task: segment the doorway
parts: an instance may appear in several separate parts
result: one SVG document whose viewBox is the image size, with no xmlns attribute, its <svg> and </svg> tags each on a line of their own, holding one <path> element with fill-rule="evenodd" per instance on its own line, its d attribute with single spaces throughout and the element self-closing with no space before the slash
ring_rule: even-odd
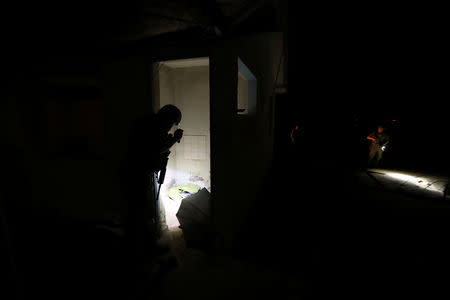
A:
<svg viewBox="0 0 450 300">
<path fill-rule="evenodd" d="M 172 229 L 180 226 L 176 215 L 183 199 L 203 188 L 211 191 L 210 160 L 210 102 L 209 61 L 208 57 L 159 61 L 153 64 L 154 83 L 154 106 L 155 112 L 168 103 L 176 106 L 182 111 L 182 119 L 178 127 L 184 130 L 183 139 L 171 148 L 164 182 L 161 186 L 159 201 L 162 227 Z M 171 133 L 177 129 L 173 127 Z"/>
</svg>

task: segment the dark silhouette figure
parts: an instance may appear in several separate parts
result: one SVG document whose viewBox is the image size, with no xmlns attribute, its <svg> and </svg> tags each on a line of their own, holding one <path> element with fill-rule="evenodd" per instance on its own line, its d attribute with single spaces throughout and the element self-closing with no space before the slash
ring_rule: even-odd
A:
<svg viewBox="0 0 450 300">
<path fill-rule="evenodd" d="M 290 135 L 291 144 L 295 144 L 294 145 L 300 142 L 301 137 L 302 133 L 299 125 L 296 124 L 291 130 Z"/>
<path fill-rule="evenodd" d="M 379 167 L 380 162 L 382 158 L 385 148 L 388 144 L 390 139 L 389 135 L 386 134 L 383 126 L 378 126 L 377 131 L 372 133 L 367 137 L 367 139 L 372 141 L 371 142 L 369 153 L 368 166 L 371 167 Z"/>
<path fill-rule="evenodd" d="M 129 278 L 133 284 L 139 284 L 139 280 L 145 280 L 145 272 L 144 267 L 146 258 L 160 254 L 163 249 L 156 244 L 158 233 L 158 218 L 159 214 L 156 196 L 156 186 L 157 172 L 164 168 L 169 154 L 169 150 L 173 145 L 181 140 L 183 133 L 182 129 L 177 129 L 173 135 L 168 134 L 172 127 L 179 124 L 182 116 L 180 110 L 172 105 L 166 105 L 159 110 L 157 114 L 143 117 L 134 122 L 129 140 L 128 151 L 126 158 L 124 174 L 125 196 L 127 204 L 127 213 L 125 229 L 127 255 L 130 261 L 131 271 L 136 277 Z"/>
</svg>

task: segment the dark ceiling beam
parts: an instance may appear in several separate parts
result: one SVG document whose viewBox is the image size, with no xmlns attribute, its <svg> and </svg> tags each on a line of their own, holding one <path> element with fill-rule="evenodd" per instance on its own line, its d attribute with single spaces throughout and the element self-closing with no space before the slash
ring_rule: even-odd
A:
<svg viewBox="0 0 450 300">
<path fill-rule="evenodd" d="M 252 3 L 247 7 L 239 12 L 232 20 L 228 25 L 228 32 L 233 32 L 240 24 L 246 20 L 259 9 L 264 6 L 269 2 L 271 2 L 272 1 L 264 0 L 259 0 L 257 1 L 252 1 Z"/>
<path fill-rule="evenodd" d="M 151 24 L 147 26 L 144 24 L 142 24 L 141 28 L 132 32 L 127 32 L 127 33 L 117 37 L 115 40 L 120 43 L 125 43 L 133 41 L 145 40 L 151 38 L 162 35 L 177 32 L 186 30 L 195 27 L 188 24 L 184 22 L 176 21 L 167 21 L 166 23 L 156 24 Z"/>
<path fill-rule="evenodd" d="M 163 19 L 174 21 L 196 26 L 201 25 L 199 22 L 193 19 L 190 20 L 176 16 L 168 15 L 161 14 L 156 12 L 149 11 L 145 13 L 145 16 L 150 17 L 162 18 Z"/>
<path fill-rule="evenodd" d="M 225 16 L 222 10 L 215 0 L 203 0 L 199 1 L 192 1 L 192 3 L 188 10 L 190 15 L 206 30 L 213 31 L 218 35 L 222 35 L 226 29 L 226 25 Z"/>
<path fill-rule="evenodd" d="M 176 6 L 167 4 L 162 2 L 158 4 L 150 2 L 141 9 L 141 12 L 139 24 L 135 24 L 134 29 L 130 32 L 121 35 L 118 39 L 123 42 L 147 39 L 152 37 L 174 32 L 187 30 L 195 28 L 205 31 L 211 30 L 214 18 L 212 10 L 215 9 L 212 5 L 216 1 L 208 0 L 194 1 L 191 3 L 184 2 Z"/>
</svg>

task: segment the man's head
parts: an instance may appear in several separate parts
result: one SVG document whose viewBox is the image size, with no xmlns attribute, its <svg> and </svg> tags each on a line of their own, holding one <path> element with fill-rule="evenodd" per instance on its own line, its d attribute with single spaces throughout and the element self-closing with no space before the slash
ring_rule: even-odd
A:
<svg viewBox="0 0 450 300">
<path fill-rule="evenodd" d="M 384 127 L 380 125 L 377 127 L 377 132 L 381 134 L 382 133 L 384 132 Z"/>
<path fill-rule="evenodd" d="M 182 116 L 181 112 L 176 106 L 168 104 L 164 106 L 158 111 L 157 115 L 162 125 L 163 129 L 168 131 L 173 127 L 171 126 L 177 125 L 180 123 Z"/>
</svg>

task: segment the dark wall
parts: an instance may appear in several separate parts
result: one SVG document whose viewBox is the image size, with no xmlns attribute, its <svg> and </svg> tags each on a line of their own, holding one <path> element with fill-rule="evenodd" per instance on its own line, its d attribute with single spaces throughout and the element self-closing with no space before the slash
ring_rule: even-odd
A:
<svg viewBox="0 0 450 300">
<path fill-rule="evenodd" d="M 28 183 L 16 183 L 30 193 L 27 199 L 17 200 L 27 204 L 37 214 L 94 222 L 120 217 L 121 203 L 121 195 L 119 171 L 127 145 L 131 121 L 141 114 L 152 112 L 149 90 L 150 72 L 148 62 L 142 58 L 130 56 L 125 59 L 118 59 L 92 55 L 61 55 L 48 58 L 43 57 L 16 65 L 11 64 L 11 71 L 13 78 L 9 91 L 9 97 L 2 112 L 3 149 L 10 147 L 22 153 L 21 161 L 23 166 L 22 172 Z M 4 155 L 2 159 L 9 159 Z"/>
<path fill-rule="evenodd" d="M 111 223 L 114 217 L 120 217 L 122 212 L 119 173 L 119 162 L 126 144 L 127 131 L 132 118 L 148 110 L 150 105 L 146 103 L 145 92 L 138 84 L 146 82 L 145 72 L 140 81 L 132 76 L 139 72 L 132 58 L 125 64 L 114 64 L 118 60 L 92 55 L 61 54 L 51 57 L 35 52 L 28 57 L 12 56 L 6 65 L 8 76 L 7 98 L 1 104 L 0 191 L 1 209 L 2 230 L 7 226 L 7 232 L 2 231 L 2 246 L 10 246 L 6 260 L 16 266 L 13 279 L 26 298 L 41 294 L 55 300 L 63 290 L 74 290 L 72 283 L 77 282 L 80 292 L 90 288 L 95 293 L 110 293 L 104 287 L 121 277 L 117 275 L 107 277 L 120 268 L 119 238 L 107 233 L 96 231 L 91 223 Z M 131 105 L 124 105 L 124 93 L 129 97 L 125 100 Z M 120 129 L 112 125 L 122 121 Z"/>
<path fill-rule="evenodd" d="M 387 167 L 415 168 L 420 171 L 449 171 L 447 148 L 444 144 L 449 131 L 448 113 L 442 109 L 449 94 L 441 71 L 449 65 L 444 54 L 442 15 L 434 8 L 410 5 L 373 5 L 315 4 L 307 3 L 289 11 L 288 47 L 289 51 L 289 95 L 277 99 L 276 116 L 276 142 L 276 162 L 271 176 L 266 181 L 263 201 L 259 201 L 251 219 L 247 224 L 257 224 L 261 230 L 255 233 L 249 230 L 242 234 L 242 241 L 257 247 L 263 244 L 268 254 L 272 251 L 288 257 L 299 257 L 302 250 L 315 248 L 315 242 L 327 240 L 357 226 L 351 223 L 360 216 L 364 217 L 377 210 L 372 207 L 361 208 L 361 195 L 356 195 L 353 172 L 355 168 L 366 166 L 368 147 L 366 137 L 382 121 L 395 119 L 399 121 L 391 130 L 393 144 L 386 156 Z M 288 134 L 295 122 L 304 130 L 301 142 L 297 148 L 289 144 Z M 299 241 L 299 247 L 290 245 L 282 249 L 278 246 L 294 239 Z M 310 255 L 306 260 L 313 260 Z"/>
<path fill-rule="evenodd" d="M 448 68 L 448 61 L 445 56 L 444 36 L 441 10 L 427 6 L 403 5 L 380 5 L 375 7 L 364 5 L 353 7 L 339 4 L 328 6 L 305 4 L 301 11 L 290 11 L 289 42 L 290 62 L 289 66 L 290 94 L 292 109 L 298 111 L 298 118 L 309 125 L 317 138 L 315 144 L 320 158 L 331 151 L 340 151 L 339 147 L 332 150 L 326 147 L 339 141 L 346 136 L 350 139 L 356 134 L 360 139 L 364 130 L 372 130 L 378 123 L 387 119 L 400 119 L 400 129 L 395 137 L 399 148 L 396 158 L 404 160 L 404 165 L 414 165 L 445 170 L 448 165 L 448 159 L 443 150 L 443 140 L 449 124 L 443 108 L 448 97 L 448 90 L 444 81 L 444 70 Z M 367 128 L 356 128 L 356 133 L 352 132 L 355 115 L 362 123 L 367 122 Z M 424 136 L 427 142 L 421 141 Z"/>
</svg>

